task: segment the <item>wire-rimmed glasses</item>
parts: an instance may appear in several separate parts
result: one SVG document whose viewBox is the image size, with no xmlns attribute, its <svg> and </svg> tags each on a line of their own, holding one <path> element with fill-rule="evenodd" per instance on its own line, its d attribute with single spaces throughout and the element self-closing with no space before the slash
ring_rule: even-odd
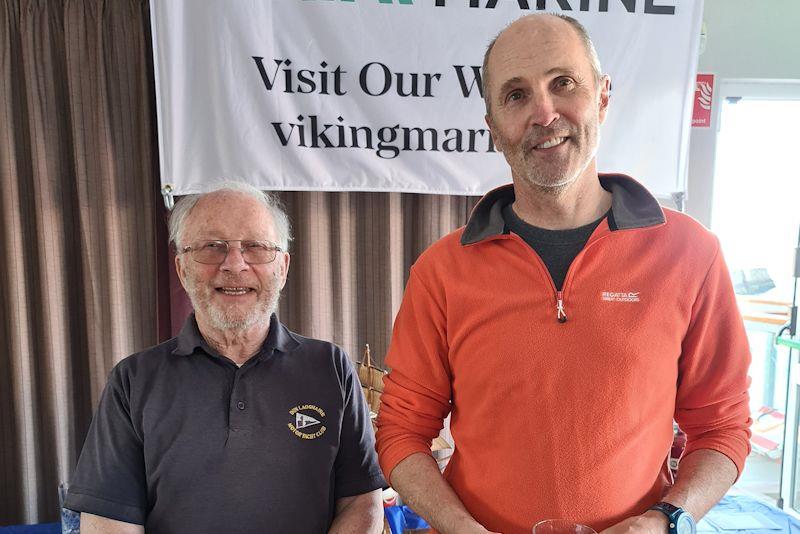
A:
<svg viewBox="0 0 800 534">
<path fill-rule="evenodd" d="M 244 261 L 249 264 L 267 264 L 275 260 L 278 252 L 284 252 L 280 247 L 269 241 L 249 240 L 223 240 L 203 240 L 184 247 L 179 253 L 190 253 L 193 260 L 199 263 L 213 265 L 218 265 L 224 262 L 231 248 L 239 248 Z M 231 247 L 230 243 L 240 243 L 240 247 Z"/>
</svg>

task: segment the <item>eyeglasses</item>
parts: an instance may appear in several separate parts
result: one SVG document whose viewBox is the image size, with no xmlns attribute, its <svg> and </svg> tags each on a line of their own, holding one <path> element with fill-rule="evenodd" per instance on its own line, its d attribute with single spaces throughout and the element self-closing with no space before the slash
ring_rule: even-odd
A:
<svg viewBox="0 0 800 534">
<path fill-rule="evenodd" d="M 241 252 L 243 260 L 249 264 L 267 264 L 275 260 L 278 252 L 283 252 L 281 248 L 269 241 L 241 240 L 209 240 L 197 242 L 189 246 L 184 247 L 179 253 L 181 254 L 189 252 L 193 260 L 199 263 L 213 265 L 223 264 L 231 247 L 230 242 L 239 242 L 241 246 L 237 247 Z"/>
</svg>

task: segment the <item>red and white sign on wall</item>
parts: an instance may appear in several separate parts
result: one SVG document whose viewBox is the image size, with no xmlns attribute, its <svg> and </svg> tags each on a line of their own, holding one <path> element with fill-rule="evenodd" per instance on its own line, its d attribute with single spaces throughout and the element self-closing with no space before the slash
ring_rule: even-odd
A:
<svg viewBox="0 0 800 534">
<path fill-rule="evenodd" d="M 711 123 L 711 115 L 713 96 L 714 78 L 714 74 L 697 74 L 692 123 L 692 127 L 710 127 Z"/>
</svg>

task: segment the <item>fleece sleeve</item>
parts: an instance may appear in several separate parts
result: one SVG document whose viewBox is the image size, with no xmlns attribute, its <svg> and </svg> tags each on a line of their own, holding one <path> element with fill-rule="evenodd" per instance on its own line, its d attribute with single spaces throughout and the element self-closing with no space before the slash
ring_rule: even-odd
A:
<svg viewBox="0 0 800 534">
<path fill-rule="evenodd" d="M 400 461 L 417 452 L 430 454 L 431 441 L 440 433 L 444 419 L 450 411 L 451 379 L 448 363 L 448 349 L 446 323 L 446 300 L 441 284 L 426 284 L 418 272 L 412 268 L 402 303 L 395 321 L 392 339 L 386 361 L 391 370 L 385 379 L 380 411 L 377 422 L 377 447 L 380 464 L 385 475 L 390 479 L 392 471 Z"/>
<path fill-rule="evenodd" d="M 675 418 L 681 428 L 687 435 L 687 445 L 684 455 L 699 449 L 712 449 L 728 456 L 735 464 L 740 475 L 750 450 L 749 379 L 747 375 L 750 361 L 749 346 L 740 312 L 737 306 L 731 281 L 717 241 L 717 251 L 694 303 L 689 327 L 683 341 L 679 369 L 679 377 Z"/>
</svg>

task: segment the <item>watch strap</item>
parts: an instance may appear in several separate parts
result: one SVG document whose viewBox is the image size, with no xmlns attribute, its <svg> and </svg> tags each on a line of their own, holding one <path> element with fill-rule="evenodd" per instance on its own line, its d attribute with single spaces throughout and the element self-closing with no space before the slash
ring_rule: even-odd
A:
<svg viewBox="0 0 800 534">
<path fill-rule="evenodd" d="M 664 514 L 668 519 L 669 534 L 678 534 L 677 525 L 678 518 L 685 514 L 690 517 L 692 516 L 683 509 L 665 501 L 662 501 L 650 507 L 648 510 L 656 510 Z"/>
</svg>

